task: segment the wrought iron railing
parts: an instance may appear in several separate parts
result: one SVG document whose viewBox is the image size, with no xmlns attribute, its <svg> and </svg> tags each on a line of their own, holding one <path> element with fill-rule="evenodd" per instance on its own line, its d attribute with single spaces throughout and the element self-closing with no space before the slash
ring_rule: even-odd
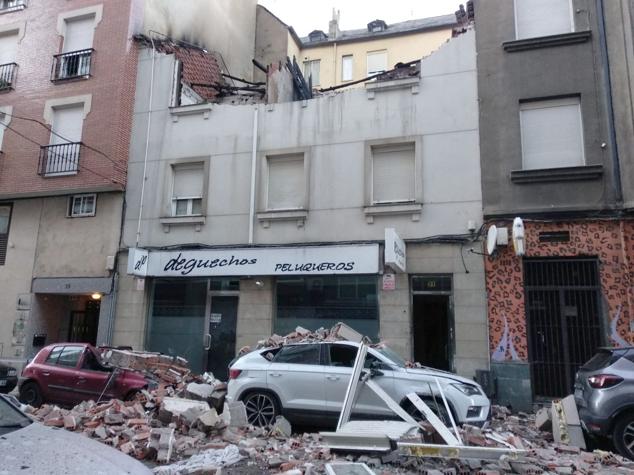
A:
<svg viewBox="0 0 634 475">
<path fill-rule="evenodd" d="M 14 87 L 17 70 L 18 65 L 15 63 L 9 63 L 0 65 L 0 92 L 10 90 Z"/>
<path fill-rule="evenodd" d="M 77 173 L 79 169 L 79 162 L 82 142 L 76 142 L 74 143 L 68 143 L 42 146 L 40 150 L 40 155 L 38 169 L 38 174 L 44 176 L 51 176 L 68 175 Z"/>
<path fill-rule="evenodd" d="M 92 68 L 92 60 L 94 49 L 88 49 L 55 55 L 52 68 L 51 81 L 59 81 L 75 79 L 82 79 L 90 77 Z"/>
<path fill-rule="evenodd" d="M 0 13 L 4 13 L 15 10 L 20 10 L 26 8 L 26 0 L 0 0 Z"/>
</svg>

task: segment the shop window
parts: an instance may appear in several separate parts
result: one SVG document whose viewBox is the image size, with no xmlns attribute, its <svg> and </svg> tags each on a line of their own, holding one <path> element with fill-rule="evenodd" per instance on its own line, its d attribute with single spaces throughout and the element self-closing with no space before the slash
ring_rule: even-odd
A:
<svg viewBox="0 0 634 475">
<path fill-rule="evenodd" d="M 82 195 L 74 195 L 69 198 L 67 217 L 91 217 L 96 215 L 96 194 L 84 194 Z"/>
<path fill-rule="evenodd" d="M 267 210 L 293 210 L 305 208 L 306 196 L 306 179 L 304 155 L 303 153 L 285 155 L 267 156 L 268 183 L 267 184 Z"/>
<path fill-rule="evenodd" d="M 384 72 L 388 69 L 387 64 L 387 50 L 383 50 L 381 51 L 375 51 L 367 53 L 367 76 L 370 76 Z"/>
<path fill-rule="evenodd" d="M 523 170 L 581 166 L 585 163 L 584 152 L 582 123 L 580 101 L 580 97 L 561 99 L 525 102 L 520 104 L 520 115 Z"/>
<path fill-rule="evenodd" d="M 298 325 L 313 330 L 323 327 L 328 328 L 339 322 L 343 322 L 360 332 L 374 339 L 378 336 L 377 276 L 320 276 L 318 277 L 285 277 L 277 279 L 276 290 L 276 299 L 277 303 L 275 325 L 275 333 L 286 334 L 294 330 Z"/>
<path fill-rule="evenodd" d="M 410 142 L 405 144 L 379 145 L 371 147 L 372 161 L 372 204 L 414 202 L 416 195 L 416 175 L 415 144 Z"/>
<path fill-rule="evenodd" d="M 187 164 L 178 164 L 172 166 L 173 177 L 172 200 L 172 216 L 197 216 L 202 214 L 203 193 L 204 181 L 204 163 L 189 163 Z"/>
<path fill-rule="evenodd" d="M 320 85 L 320 60 L 311 60 L 309 61 L 304 61 L 304 76 L 307 82 L 312 80 L 311 84 L 313 87 Z"/>
<path fill-rule="evenodd" d="M 353 55 L 343 55 L 342 58 L 342 81 L 349 81 L 353 80 Z"/>
<path fill-rule="evenodd" d="M 573 31 L 573 21 L 571 0 L 515 0 L 515 13 L 516 35 L 517 39 L 530 38 L 566 33 Z"/>
<path fill-rule="evenodd" d="M 12 205 L 0 205 L 0 266 L 5 264 L 8 245 L 9 232 L 11 216 L 12 209 Z"/>
<path fill-rule="evenodd" d="M 314 365 L 318 365 L 320 360 L 320 345 L 307 344 L 305 345 L 295 345 L 283 347 L 276 355 L 274 361 L 276 363 L 299 364 Z"/>
</svg>

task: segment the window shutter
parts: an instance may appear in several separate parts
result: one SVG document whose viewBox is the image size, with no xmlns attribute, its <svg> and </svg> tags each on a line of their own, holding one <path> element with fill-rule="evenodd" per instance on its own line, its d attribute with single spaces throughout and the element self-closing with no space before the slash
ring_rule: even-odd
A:
<svg viewBox="0 0 634 475">
<path fill-rule="evenodd" d="M 520 112 L 522 141 L 523 169 L 538 169 L 562 167 L 583 165 L 584 161 L 583 134 L 579 98 L 569 100 L 544 101 L 523 104 Z"/>
<path fill-rule="evenodd" d="M 404 144 L 406 145 L 372 147 L 372 199 L 374 203 L 388 202 L 415 201 L 415 163 L 414 144 Z"/>
<path fill-rule="evenodd" d="M 63 53 L 72 52 L 92 48 L 95 25 L 95 19 L 94 15 L 89 17 L 78 19 L 74 19 L 66 20 L 66 31 L 64 39 Z"/>
<path fill-rule="evenodd" d="M 9 229 L 11 210 L 11 206 L 0 206 L 0 265 L 4 265 L 6 260 L 6 256 L 8 244 Z"/>
<path fill-rule="evenodd" d="M 530 38 L 564 33 L 572 31 L 572 25 L 570 5 L 570 0 L 515 0 L 517 39 Z"/>
<path fill-rule="evenodd" d="M 16 58 L 17 47 L 18 41 L 18 35 L 16 31 L 14 31 L 9 33 L 0 35 L 0 65 L 3 65 L 15 62 Z"/>
<path fill-rule="evenodd" d="M 201 198 L 203 195 L 203 184 L 204 180 L 203 171 L 203 164 L 188 164 L 186 165 L 178 165 L 174 166 L 174 177 L 173 198 Z"/>
<path fill-rule="evenodd" d="M 342 81 L 349 81 L 353 79 L 353 55 L 347 55 L 342 57 Z"/>
<path fill-rule="evenodd" d="M 368 76 L 382 72 L 387 70 L 387 51 L 379 51 L 375 52 L 367 53 L 367 74 Z"/>
<path fill-rule="evenodd" d="M 305 196 L 305 186 L 304 163 L 303 154 L 279 157 L 267 157 L 268 169 L 268 196 L 267 205 L 268 209 L 296 209 L 304 206 Z"/>
<path fill-rule="evenodd" d="M 82 103 L 71 107 L 53 108 L 53 130 L 59 135 L 51 134 L 51 144 L 58 144 L 80 142 L 82 137 L 84 106 Z"/>
</svg>

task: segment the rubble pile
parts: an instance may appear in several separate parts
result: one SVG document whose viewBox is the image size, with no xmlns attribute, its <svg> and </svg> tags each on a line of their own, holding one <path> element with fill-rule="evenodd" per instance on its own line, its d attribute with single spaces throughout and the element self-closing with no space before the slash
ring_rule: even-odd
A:
<svg viewBox="0 0 634 475">
<path fill-rule="evenodd" d="M 159 353 L 127 350 L 122 350 L 110 348 L 103 348 L 101 352 L 102 361 L 107 364 L 117 368 L 133 370 L 140 372 L 153 379 L 157 379 L 165 384 L 174 385 L 184 382 L 190 374 L 187 360 L 181 357 L 164 355 Z"/>
</svg>

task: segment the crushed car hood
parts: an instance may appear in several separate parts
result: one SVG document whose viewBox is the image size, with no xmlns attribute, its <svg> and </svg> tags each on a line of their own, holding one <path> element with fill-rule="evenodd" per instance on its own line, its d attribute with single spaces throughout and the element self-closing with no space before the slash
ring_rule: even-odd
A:
<svg viewBox="0 0 634 475">
<path fill-rule="evenodd" d="M 406 374 L 414 376 L 430 376 L 439 378 L 440 383 L 450 383 L 455 382 L 476 386 L 478 385 L 474 381 L 467 378 L 462 377 L 455 374 L 430 368 L 404 368 Z"/>
<path fill-rule="evenodd" d="M 2 460 L 0 464 L 0 475 L 10 475 L 20 473 L 59 475 L 125 475 L 148 475 L 152 473 L 148 468 L 134 459 L 113 448 L 90 439 L 82 435 L 69 432 L 63 429 L 52 428 L 35 422 L 28 426 L 0 436 L 0 452 Z"/>
</svg>

